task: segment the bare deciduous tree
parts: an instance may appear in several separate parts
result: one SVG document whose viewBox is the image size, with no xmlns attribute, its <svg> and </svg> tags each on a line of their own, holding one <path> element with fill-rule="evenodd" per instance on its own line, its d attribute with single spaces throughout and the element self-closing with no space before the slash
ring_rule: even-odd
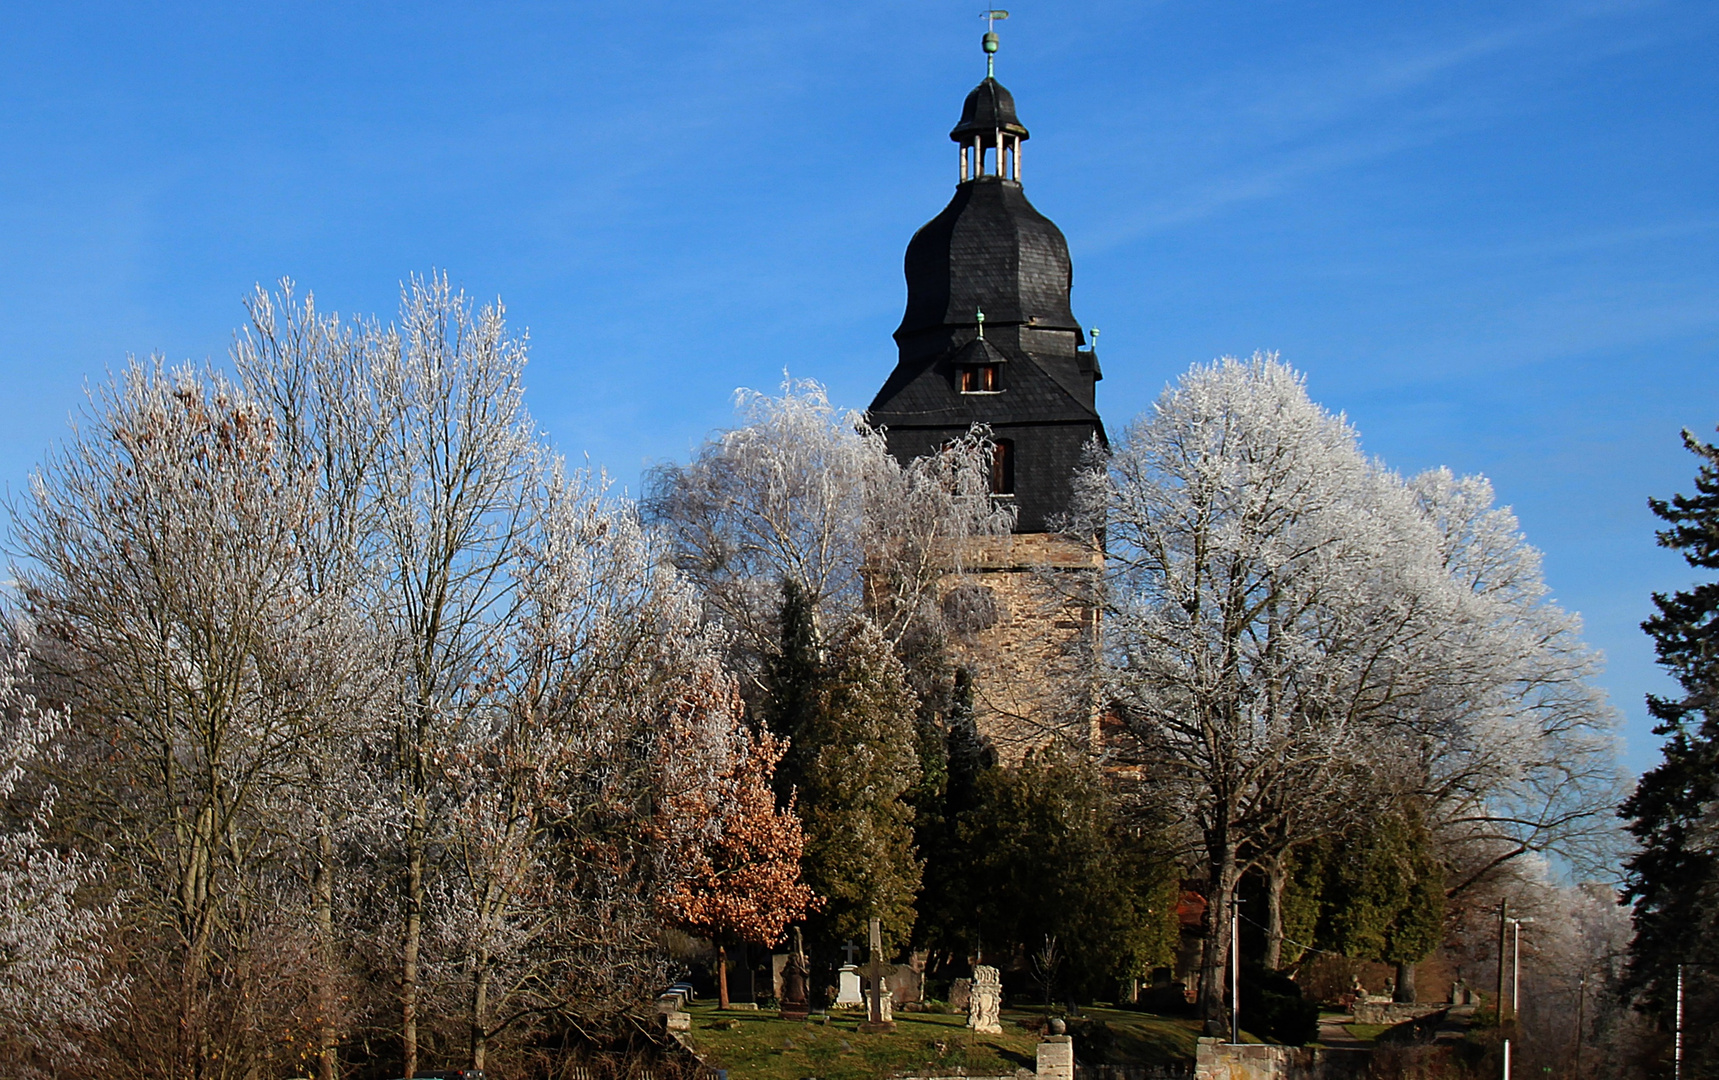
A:
<svg viewBox="0 0 1719 1080">
<path fill-rule="evenodd" d="M 398 689 L 391 709 L 398 794 L 402 907 L 400 967 L 400 1030 L 407 1075 L 418 1067 L 419 997 L 426 896 L 448 800 L 439 772 L 440 755 L 457 744 L 459 730 L 493 705 L 494 683 L 485 678 L 487 662 L 503 645 L 518 597 L 507 571 L 508 558 L 526 523 L 528 491 L 539 467 L 540 445 L 523 402 L 524 340 L 509 336 L 500 304 L 478 310 L 442 276 L 411 280 L 403 294 L 399 325 L 380 332 L 366 379 L 377 403 L 374 479 L 378 579 L 371 602 Z"/>
<path fill-rule="evenodd" d="M 269 876 L 284 855 L 275 815 L 299 777 L 303 752 L 324 716 L 316 708 L 345 651 L 345 614 L 301 589 L 298 543 L 312 508 L 310 479 L 277 456 L 277 429 L 266 412 L 219 376 L 167 370 L 160 364 L 132 364 L 94 398 L 88 427 L 33 478 L 29 501 L 15 518 L 14 537 L 25 559 L 15 572 L 45 678 L 72 706 L 64 765 L 55 772 L 84 833 L 113 849 L 134 911 L 130 919 L 157 977 L 153 989 L 171 1000 L 175 1041 L 151 1067 L 164 1074 L 214 1076 L 243 1072 L 259 1052 L 253 1011 L 264 998 L 256 948 L 269 904 Z"/>
<path fill-rule="evenodd" d="M 52 1075 L 54 1060 L 82 1056 L 82 1037 L 105 1026 L 123 1000 L 124 983 L 106 970 L 110 951 L 107 938 L 117 915 L 115 903 L 93 906 L 80 900 L 80 894 L 105 877 L 104 865 L 77 852 L 62 853 L 46 842 L 43 833 L 53 814 L 54 791 L 50 789 L 34 799 L 29 818 L 0 836 L 0 1028 L 7 1068 L 16 1075 Z M 29 661 L 23 650 L 11 649 L 0 667 L 0 800 L 14 797 L 27 767 L 48 750 L 65 717 L 42 708 L 25 689 Z"/>
</svg>

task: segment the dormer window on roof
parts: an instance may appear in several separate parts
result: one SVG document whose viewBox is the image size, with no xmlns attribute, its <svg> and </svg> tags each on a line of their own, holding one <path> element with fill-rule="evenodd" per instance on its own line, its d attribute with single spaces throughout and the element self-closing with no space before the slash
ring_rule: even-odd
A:
<svg viewBox="0 0 1719 1080">
<path fill-rule="evenodd" d="M 980 364 L 961 368 L 959 375 L 961 392 L 965 394 L 990 393 L 1000 392 L 1001 388 L 998 376 L 998 366 L 994 364 Z"/>
</svg>

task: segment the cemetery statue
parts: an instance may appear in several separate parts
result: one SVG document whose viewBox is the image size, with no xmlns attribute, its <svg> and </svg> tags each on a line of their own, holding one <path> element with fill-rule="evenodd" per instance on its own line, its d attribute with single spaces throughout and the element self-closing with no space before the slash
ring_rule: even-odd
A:
<svg viewBox="0 0 1719 1080">
<path fill-rule="evenodd" d="M 810 966 L 804 952 L 800 929 L 795 927 L 793 933 L 793 947 L 783 972 L 780 1012 L 781 1018 L 792 1020 L 805 1020 L 809 1013 L 809 988 Z"/>
</svg>

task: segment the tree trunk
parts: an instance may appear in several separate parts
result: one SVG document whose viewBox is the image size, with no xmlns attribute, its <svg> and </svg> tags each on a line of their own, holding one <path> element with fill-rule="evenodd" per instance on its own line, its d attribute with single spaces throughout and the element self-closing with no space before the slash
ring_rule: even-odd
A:
<svg viewBox="0 0 1719 1080">
<path fill-rule="evenodd" d="M 1208 1035 L 1226 1035 L 1228 1014 L 1225 1004 L 1225 984 L 1231 943 L 1229 915 L 1235 887 L 1236 868 L 1234 847 L 1225 840 L 1213 845 L 1210 855 L 1212 868 L 1209 880 L 1198 994 L 1198 1012 Z"/>
<path fill-rule="evenodd" d="M 418 1064 L 417 1030 L 416 1026 L 420 952 L 423 914 L 423 888 L 427 807 L 422 797 L 416 797 L 407 838 L 406 912 L 402 953 L 402 975 L 401 988 L 403 1073 L 407 1077 L 415 1076 Z"/>
<path fill-rule="evenodd" d="M 335 945 L 332 906 L 334 854 L 331 830 L 325 817 L 318 825 L 317 862 L 314 881 L 314 917 L 317 935 L 318 969 L 316 989 L 318 1080 L 336 1080 L 338 1053 L 338 1041 L 336 1028 Z"/>
<path fill-rule="evenodd" d="M 1282 897 L 1287 881 L 1286 869 L 1283 857 L 1273 857 L 1266 861 L 1266 914 L 1264 967 L 1274 972 L 1282 967 L 1283 927 Z"/>
<path fill-rule="evenodd" d="M 1416 974 L 1416 963 L 1400 961 L 1396 965 L 1396 977 L 1393 1001 L 1401 1003 L 1413 1003 L 1417 1001 L 1415 980 Z"/>
<path fill-rule="evenodd" d="M 727 1010 L 730 1006 L 730 1001 L 728 979 L 728 966 L 726 945 L 719 945 L 717 950 L 718 958 L 718 999 L 719 1009 Z"/>
<path fill-rule="evenodd" d="M 485 1026 L 487 1022 L 487 1002 L 489 975 L 486 955 L 480 950 L 474 964 L 472 1000 L 471 1040 L 470 1056 L 473 1070 L 481 1073 L 485 1067 L 487 1040 Z"/>
</svg>

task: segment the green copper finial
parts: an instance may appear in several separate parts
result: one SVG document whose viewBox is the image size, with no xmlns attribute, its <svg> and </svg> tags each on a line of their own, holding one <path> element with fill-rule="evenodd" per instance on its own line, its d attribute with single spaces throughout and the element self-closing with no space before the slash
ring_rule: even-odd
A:
<svg viewBox="0 0 1719 1080">
<path fill-rule="evenodd" d="M 985 316 L 982 309 L 976 310 L 976 319 L 978 328 L 977 335 L 981 341 L 984 337 L 984 328 Z"/>
<path fill-rule="evenodd" d="M 987 30 L 982 39 L 982 47 L 987 56 L 987 78 L 994 78 L 994 59 L 999 47 L 999 39 L 994 30 L 995 21 L 1006 20 L 1009 16 L 1009 11 L 1000 9 L 988 9 L 983 15 L 987 20 Z"/>
</svg>

